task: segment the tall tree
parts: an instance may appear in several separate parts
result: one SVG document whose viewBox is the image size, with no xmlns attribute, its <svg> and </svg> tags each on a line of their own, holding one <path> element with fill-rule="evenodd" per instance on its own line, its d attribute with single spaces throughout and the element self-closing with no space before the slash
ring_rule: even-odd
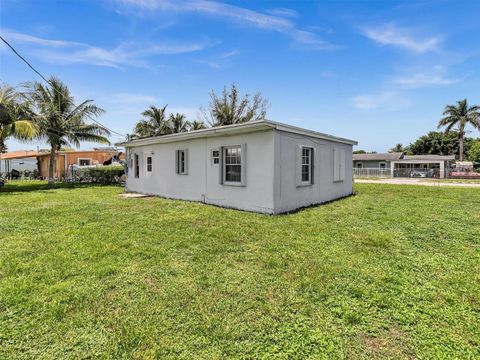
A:
<svg viewBox="0 0 480 360">
<path fill-rule="evenodd" d="M 212 90 L 210 94 L 211 101 L 210 102 L 208 112 L 203 110 L 204 115 L 208 122 L 213 126 L 218 126 L 235 124 L 258 120 L 265 120 L 267 109 L 269 104 L 267 100 L 262 97 L 261 93 L 257 93 L 252 96 L 248 94 L 240 97 L 237 87 L 233 83 L 229 91 L 225 86 L 220 96 L 218 95 Z"/>
<path fill-rule="evenodd" d="M 177 113 L 175 114 L 170 114 L 168 122 L 169 129 L 169 133 L 174 134 L 179 133 L 186 132 L 189 130 L 190 124 L 186 119 L 186 115 Z"/>
<path fill-rule="evenodd" d="M 13 87 L 6 85 L 0 87 L 0 153 L 6 152 L 6 140 L 10 137 L 23 141 L 31 140 L 38 130 L 31 118 L 31 113 L 28 104 L 19 92 L 17 92 Z"/>
<path fill-rule="evenodd" d="M 137 123 L 135 127 L 133 137 L 147 137 L 163 135 L 170 133 L 170 130 L 166 115 L 166 109 L 168 105 L 163 106 L 165 107 L 160 108 L 153 106 L 151 106 L 142 113 L 143 118 L 139 121 Z"/>
<path fill-rule="evenodd" d="M 440 132 L 432 131 L 427 134 L 420 137 L 406 148 L 408 155 L 422 155 L 426 154 L 437 155 L 454 155 L 459 153 L 459 136 L 457 131 L 451 131 L 447 134 Z M 465 151 L 466 153 L 473 140 L 472 138 L 466 137 L 463 139 Z"/>
<path fill-rule="evenodd" d="M 49 85 L 45 86 L 38 82 L 34 82 L 27 84 L 27 95 L 32 105 L 34 113 L 34 120 L 39 129 L 38 136 L 46 141 L 50 146 L 49 183 L 54 182 L 54 165 L 57 151 L 63 146 L 69 146 L 73 145 L 79 147 L 81 142 L 86 141 L 106 144 L 110 144 L 107 137 L 111 133 L 101 125 L 86 123 L 87 117 L 97 117 L 105 111 L 95 105 L 92 100 L 88 100 L 84 101 L 77 106 L 67 86 L 57 78 L 51 77 L 49 80 Z"/>
<path fill-rule="evenodd" d="M 459 159 L 461 162 L 464 158 L 464 144 L 465 130 L 466 126 L 470 124 L 475 128 L 480 129 L 480 106 L 475 105 L 471 106 L 468 105 L 467 98 L 459 101 L 458 100 L 456 105 L 447 105 L 443 113 L 444 117 L 438 122 L 438 128 L 445 127 L 445 133 L 447 134 L 455 127 L 458 132 L 459 144 Z"/>
</svg>

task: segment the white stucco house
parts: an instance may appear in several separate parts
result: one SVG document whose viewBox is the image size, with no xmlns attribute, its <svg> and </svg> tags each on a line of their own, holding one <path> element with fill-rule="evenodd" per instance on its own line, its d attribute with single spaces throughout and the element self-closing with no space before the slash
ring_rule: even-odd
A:
<svg viewBox="0 0 480 360">
<path fill-rule="evenodd" d="M 352 146 L 358 144 L 354 141 L 276 122 L 264 120 L 175 134 L 131 140 L 116 145 L 125 147 L 127 168 L 126 191 L 155 195 L 170 198 L 196 201 L 226 207 L 271 214 L 288 212 L 302 207 L 325 202 L 350 195 L 352 191 Z"/>
</svg>

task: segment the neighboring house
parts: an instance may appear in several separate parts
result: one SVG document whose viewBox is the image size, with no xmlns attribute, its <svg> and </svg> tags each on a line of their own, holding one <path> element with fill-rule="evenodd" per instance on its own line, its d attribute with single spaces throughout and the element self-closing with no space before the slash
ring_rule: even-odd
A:
<svg viewBox="0 0 480 360">
<path fill-rule="evenodd" d="M 5 176 L 13 170 L 21 172 L 26 170 L 31 171 L 37 169 L 37 158 L 36 160 L 37 151 L 21 150 L 17 151 L 5 153 L 0 153 L 0 177 Z"/>
<path fill-rule="evenodd" d="M 119 155 L 118 151 L 114 149 L 93 149 L 95 150 L 67 151 L 61 151 L 57 152 L 54 167 L 54 178 L 61 179 L 70 177 L 73 170 L 79 167 L 101 165 L 105 162 L 110 160 L 111 158 Z M 43 153 L 38 155 L 38 168 L 40 177 L 44 178 L 48 178 L 50 159 L 50 153 Z M 120 155 L 122 160 L 124 156 Z"/>
<path fill-rule="evenodd" d="M 355 172 L 362 173 L 367 172 L 360 169 L 372 169 L 377 170 L 390 169 L 391 177 L 434 177 L 445 178 L 455 158 L 454 156 L 428 155 L 406 155 L 402 153 L 374 153 L 372 154 L 353 154 L 353 165 Z"/>
<path fill-rule="evenodd" d="M 392 160 L 393 161 L 399 160 L 403 157 L 403 153 L 400 152 L 396 153 L 387 153 L 355 154 L 352 155 L 353 160 L 353 164 L 355 168 L 371 168 L 390 169 Z"/>
<path fill-rule="evenodd" d="M 169 198 L 197 201 L 220 206 L 271 214 L 281 213 L 347 196 L 352 193 L 352 146 L 358 143 L 353 141 L 270 121 L 253 121 L 248 123 L 217 127 L 183 133 L 132 140 L 117 145 L 126 147 L 128 165 L 126 185 L 127 191 L 163 196 Z"/>
</svg>

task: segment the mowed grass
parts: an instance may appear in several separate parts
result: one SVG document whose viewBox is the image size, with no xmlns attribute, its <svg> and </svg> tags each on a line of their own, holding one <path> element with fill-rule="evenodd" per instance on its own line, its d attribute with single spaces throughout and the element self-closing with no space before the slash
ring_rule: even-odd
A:
<svg viewBox="0 0 480 360">
<path fill-rule="evenodd" d="M 63 186 L 53 189 L 37 183 L 12 183 L 0 195 L 0 359 L 112 358 L 287 358 L 480 358 L 480 191 L 476 189 L 357 184 L 355 196 L 288 215 L 269 216 L 219 208 L 202 204 L 154 198 L 122 199 L 120 187 Z"/>
</svg>

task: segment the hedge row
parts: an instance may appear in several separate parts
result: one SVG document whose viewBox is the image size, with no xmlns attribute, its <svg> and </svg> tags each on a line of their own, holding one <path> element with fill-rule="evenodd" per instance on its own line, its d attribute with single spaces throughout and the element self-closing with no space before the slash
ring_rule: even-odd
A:
<svg viewBox="0 0 480 360">
<path fill-rule="evenodd" d="M 77 180 L 83 182 L 87 182 L 103 184 L 114 184 L 122 182 L 122 176 L 126 174 L 123 166 L 99 166 L 97 167 L 85 168 L 77 170 Z"/>
</svg>

